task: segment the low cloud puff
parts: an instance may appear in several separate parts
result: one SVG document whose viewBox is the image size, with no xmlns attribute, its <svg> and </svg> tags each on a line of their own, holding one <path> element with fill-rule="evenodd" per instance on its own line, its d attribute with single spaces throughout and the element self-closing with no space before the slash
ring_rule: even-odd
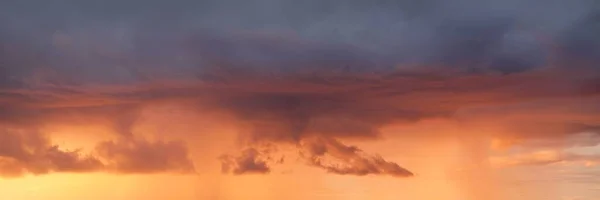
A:
<svg viewBox="0 0 600 200">
<path fill-rule="evenodd" d="M 0 175 L 6 177 L 16 177 L 28 174 L 41 175 L 55 172 L 62 173 L 79 173 L 105 171 L 117 173 L 145 173 L 168 172 L 193 173 L 195 168 L 188 157 L 187 150 L 180 142 L 165 142 L 161 141 L 151 142 L 139 139 L 131 140 L 103 141 L 97 145 L 94 154 L 85 154 L 80 150 L 63 150 L 57 145 L 52 144 L 48 138 L 36 131 L 3 129 L 0 132 Z"/>
<path fill-rule="evenodd" d="M 0 131 L 0 175 L 9 177 L 16 176 L 20 176 L 27 173 L 38 174 L 45 174 L 53 172 L 84 172 L 97 171 L 103 168 L 103 163 L 98 159 L 89 155 L 83 155 L 77 150 L 62 150 L 57 146 L 50 143 L 48 139 L 36 132 L 4 129 Z"/>
</svg>

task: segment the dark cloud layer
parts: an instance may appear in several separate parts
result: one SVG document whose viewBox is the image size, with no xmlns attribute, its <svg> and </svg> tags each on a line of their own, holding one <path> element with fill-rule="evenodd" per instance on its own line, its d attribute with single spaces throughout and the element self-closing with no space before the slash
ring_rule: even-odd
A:
<svg viewBox="0 0 600 200">
<path fill-rule="evenodd" d="M 99 5 L 87 2 L 17 3 L 3 2 L 2 41 L 8 52 L 3 52 L 8 64 L 20 66 L 3 69 L 11 76 L 25 75 L 42 65 L 49 66 L 61 73 L 74 73 L 78 76 L 67 76 L 70 81 L 125 82 L 136 79 L 154 77 L 158 72 L 181 76 L 218 65 L 237 66 L 246 70 L 293 71 L 315 68 L 322 70 L 386 71 L 394 68 L 396 64 L 447 64 L 474 71 L 519 72 L 547 65 L 547 57 L 553 57 L 551 48 L 558 47 L 562 52 L 561 59 L 566 61 L 595 59 L 598 55 L 597 20 L 598 5 L 586 0 L 542 2 L 536 0 L 482 1 L 467 0 L 445 1 L 321 1 L 257 0 L 248 2 L 226 1 L 201 1 L 193 3 L 189 1 L 128 3 L 117 1 L 107 1 Z M 191 45 L 194 52 L 181 47 L 181 43 Z M 184 39 L 198 32 L 194 42 Z"/>
<path fill-rule="evenodd" d="M 193 110 L 199 108 L 226 114 L 235 120 L 244 149 L 238 156 L 222 156 L 224 172 L 236 174 L 269 172 L 274 163 L 267 161 L 271 153 L 253 150 L 256 145 L 266 143 L 291 145 L 303 150 L 304 159 L 311 165 L 332 173 L 357 175 L 384 174 L 405 177 L 413 174 L 397 164 L 342 143 L 347 139 L 381 139 L 380 128 L 392 124 L 407 124 L 430 118 L 458 119 L 465 123 L 476 120 L 481 114 L 468 109 L 476 107 L 500 108 L 504 105 L 526 104 L 525 108 L 537 107 L 526 103 L 551 99 L 581 100 L 597 98 L 600 73 L 598 67 L 598 5 L 586 0 L 540 2 L 535 0 L 483 1 L 466 0 L 446 1 L 278 1 L 262 0 L 242 2 L 227 0 L 223 1 L 127 2 L 103 1 L 102 5 L 86 2 L 4 2 L 0 4 L 0 125 L 8 127 L 34 127 L 55 123 L 102 123 L 113 128 L 120 139 L 99 144 L 97 149 L 103 168 L 126 172 L 194 171 L 184 144 L 175 142 L 147 141 L 133 134 L 131 128 L 141 116 L 140 111 L 159 103 L 181 103 Z M 528 139 L 570 134 L 585 130 L 573 124 L 595 127 L 600 124 L 596 107 L 587 104 L 583 107 L 566 110 L 573 115 L 590 115 L 585 122 L 570 119 L 548 120 L 525 118 L 517 123 L 503 122 L 504 128 L 517 137 Z M 54 149 L 33 157 L 55 164 L 42 168 L 47 171 L 61 171 L 60 162 L 85 168 L 97 158 L 80 158 L 75 153 Z M 28 169 L 29 162 L 10 154 L 6 169 Z M 548 110 L 568 104 L 558 102 Z M 38 148 L 52 149 L 48 143 Z"/>
</svg>

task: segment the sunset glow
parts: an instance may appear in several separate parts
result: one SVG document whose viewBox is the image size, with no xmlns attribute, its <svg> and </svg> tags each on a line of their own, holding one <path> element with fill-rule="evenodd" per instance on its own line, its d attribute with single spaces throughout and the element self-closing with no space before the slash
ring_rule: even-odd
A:
<svg viewBox="0 0 600 200">
<path fill-rule="evenodd" d="M 0 200 L 369 200 L 600 200 L 600 13 L 600 4 L 585 0 L 558 1 L 512 0 L 387 1 L 383 0 L 298 0 L 116 1 L 30 1 L 0 2 Z"/>
</svg>

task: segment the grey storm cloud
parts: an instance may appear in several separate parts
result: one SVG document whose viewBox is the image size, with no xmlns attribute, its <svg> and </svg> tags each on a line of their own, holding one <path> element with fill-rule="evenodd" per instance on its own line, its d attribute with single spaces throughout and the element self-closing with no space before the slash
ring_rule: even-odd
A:
<svg viewBox="0 0 600 200">
<path fill-rule="evenodd" d="M 518 103 L 549 98 L 586 98 L 598 94 L 598 55 L 600 48 L 598 16 L 600 5 L 588 0 L 559 1 L 517 0 L 498 1 L 454 0 L 374 1 L 310 0 L 302 1 L 280 0 L 143 1 L 110 1 L 95 2 L 73 1 L 24 1 L 0 2 L 0 125 L 30 127 L 59 120 L 80 123 L 105 120 L 118 134 L 119 140 L 98 144 L 99 159 L 107 159 L 114 163 L 103 163 L 103 167 L 123 172 L 192 171 L 194 166 L 187 158 L 185 144 L 177 142 L 147 141 L 130 132 L 141 110 L 163 100 L 193 100 L 191 104 L 224 112 L 247 125 L 240 132 L 240 137 L 250 146 L 260 143 L 287 143 L 302 149 L 319 147 L 323 150 L 303 155 L 309 164 L 332 173 L 357 175 L 384 174 L 406 177 L 413 173 L 397 164 L 341 143 L 344 138 L 376 139 L 380 137 L 379 128 L 392 123 L 411 123 L 427 118 L 450 118 L 467 106 L 489 106 L 498 103 Z M 236 174 L 269 172 L 271 163 L 264 160 L 268 153 L 246 150 L 239 155 L 221 157 L 224 171 Z M 61 158 L 39 157 L 51 163 L 66 160 L 85 168 L 94 160 L 81 160 L 73 153 L 54 150 Z M 567 132 L 579 130 L 565 120 L 553 125 Z M 28 161 L 10 155 L 25 167 Z M 596 126 L 599 121 L 589 121 L 585 126 Z M 60 167 L 46 167 L 45 170 L 60 171 Z M 532 131 L 526 124 L 518 130 Z M 336 160 L 338 165 L 329 165 L 328 159 Z"/>
<path fill-rule="evenodd" d="M 482 1 L 466 0 L 444 1 L 344 1 L 336 0 L 314 1 L 266 0 L 243 1 L 228 0 L 224 1 L 127 1 L 105 1 L 101 3 L 61 1 L 57 2 L 39 2 L 23 1 L 2 3 L 1 41 L 8 52 L 3 52 L 5 65 L 20 67 L 3 67 L 4 82 L 11 77 L 18 77 L 37 65 L 50 66 L 61 73 L 75 73 L 80 79 L 119 82 L 173 72 L 179 76 L 216 65 L 237 64 L 249 68 L 286 71 L 309 66 L 329 70 L 347 69 L 365 71 L 386 71 L 401 63 L 463 66 L 475 71 L 488 70 L 513 73 L 545 65 L 552 45 L 561 46 L 563 56 L 594 59 L 598 53 L 598 6 L 592 1 L 581 0 L 567 1 Z M 137 69 L 139 64 L 144 64 L 144 69 Z M 191 37 L 198 42 L 185 41 Z M 169 65 L 169 70 L 164 69 L 164 65 Z M 188 48 L 184 44 L 193 46 Z"/>
</svg>

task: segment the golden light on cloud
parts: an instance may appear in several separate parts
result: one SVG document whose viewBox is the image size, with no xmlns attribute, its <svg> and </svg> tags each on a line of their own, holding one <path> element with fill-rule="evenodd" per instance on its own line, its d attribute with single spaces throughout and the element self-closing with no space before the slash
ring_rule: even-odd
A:
<svg viewBox="0 0 600 200">
<path fill-rule="evenodd" d="M 90 3 L 67 4 L 40 2 L 36 5 L 0 2 L 0 199 L 44 200 L 73 199 L 177 199 L 242 200 L 246 199 L 349 200 L 357 199 L 474 200 L 561 200 L 568 196 L 589 200 L 600 195 L 597 191 L 600 157 L 600 73 L 598 56 L 600 51 L 597 6 L 582 0 L 551 6 L 532 0 L 438 2 L 417 5 L 409 2 L 310 0 L 298 2 L 288 0 L 266 1 L 134 2 L 130 4 L 109 0 L 104 2 L 110 9 Z"/>
</svg>

